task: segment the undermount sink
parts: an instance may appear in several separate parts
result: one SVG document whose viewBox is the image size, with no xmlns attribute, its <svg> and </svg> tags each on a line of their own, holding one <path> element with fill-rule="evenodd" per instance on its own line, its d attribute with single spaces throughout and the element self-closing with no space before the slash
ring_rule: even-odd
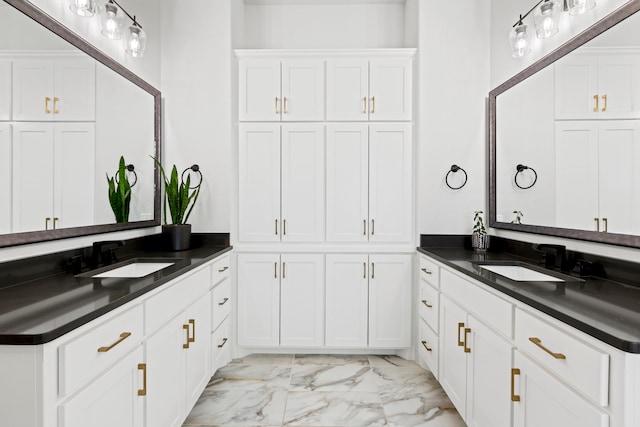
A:
<svg viewBox="0 0 640 427">
<path fill-rule="evenodd" d="M 143 277 L 175 264 L 174 262 L 135 262 L 116 268 L 91 276 L 93 278 L 138 278 Z"/>
<path fill-rule="evenodd" d="M 557 282 L 564 282 L 567 280 L 539 271 L 535 267 L 531 268 L 523 263 L 516 263 L 516 262 L 507 264 L 503 263 L 485 263 L 476 263 L 482 269 L 487 270 L 515 281 L 534 281 Z"/>
</svg>

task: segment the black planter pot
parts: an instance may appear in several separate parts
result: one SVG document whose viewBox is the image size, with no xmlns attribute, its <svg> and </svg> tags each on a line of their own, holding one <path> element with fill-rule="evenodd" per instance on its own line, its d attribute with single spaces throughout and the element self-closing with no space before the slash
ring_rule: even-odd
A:
<svg viewBox="0 0 640 427">
<path fill-rule="evenodd" d="M 190 249 L 191 233 L 191 224 L 168 224 L 166 225 L 162 225 L 162 233 L 164 237 L 164 243 L 167 250 L 174 251 L 180 251 Z"/>
</svg>

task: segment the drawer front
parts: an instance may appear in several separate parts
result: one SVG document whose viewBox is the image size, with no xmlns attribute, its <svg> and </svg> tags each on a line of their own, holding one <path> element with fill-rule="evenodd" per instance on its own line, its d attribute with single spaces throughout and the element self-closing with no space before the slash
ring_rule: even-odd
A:
<svg viewBox="0 0 640 427">
<path fill-rule="evenodd" d="M 439 266 L 424 256 L 420 256 L 420 266 L 419 276 L 421 280 L 424 280 L 429 283 L 436 288 L 440 287 L 439 286 L 440 269 Z"/>
<path fill-rule="evenodd" d="M 439 346 L 438 337 L 429 327 L 424 321 L 419 321 L 419 341 L 418 346 L 419 356 L 436 378 L 438 380 L 438 362 Z"/>
<path fill-rule="evenodd" d="M 518 348 L 530 355 L 533 359 L 580 391 L 595 402 L 603 406 L 608 406 L 609 385 L 609 355 L 605 352 L 594 347 L 534 316 L 517 308 L 516 313 L 516 341 Z"/>
<path fill-rule="evenodd" d="M 214 371 L 222 367 L 227 364 L 230 358 L 230 331 L 230 322 L 227 318 L 212 335 L 212 345 L 213 365 Z"/>
<path fill-rule="evenodd" d="M 231 309 L 232 302 L 231 301 L 231 282 L 229 278 L 215 287 L 212 292 L 212 308 L 213 312 L 212 321 L 212 330 L 217 329 L 220 324 L 229 316 Z"/>
<path fill-rule="evenodd" d="M 181 277 L 166 285 L 166 289 L 150 298 L 144 303 L 145 309 L 145 333 L 150 333 L 156 330 L 165 323 L 183 310 L 191 303 L 200 296 L 208 292 L 210 288 L 211 278 L 211 273 L 210 266 L 190 274 Z"/>
<path fill-rule="evenodd" d="M 420 284 L 419 307 L 419 312 L 421 317 L 436 333 L 440 330 L 438 328 L 439 310 L 439 295 L 438 291 L 428 284 L 421 280 Z"/>
<path fill-rule="evenodd" d="M 472 314 L 480 319 L 505 336 L 511 338 L 513 330 L 513 305 L 510 303 L 482 289 L 476 284 L 454 274 L 446 270 L 442 270 L 441 275 L 441 291 L 446 295 L 456 300 L 464 306 Z"/>
<path fill-rule="evenodd" d="M 216 286 L 215 285 L 230 277 L 230 257 L 228 254 L 220 257 L 215 260 L 212 265 L 212 285 Z"/>
<path fill-rule="evenodd" d="M 142 305 L 136 305 L 135 307 L 100 324 L 71 341 L 61 345 L 59 349 L 59 394 L 63 396 L 70 393 L 103 371 L 135 347 L 141 344 L 143 333 L 143 310 Z"/>
</svg>

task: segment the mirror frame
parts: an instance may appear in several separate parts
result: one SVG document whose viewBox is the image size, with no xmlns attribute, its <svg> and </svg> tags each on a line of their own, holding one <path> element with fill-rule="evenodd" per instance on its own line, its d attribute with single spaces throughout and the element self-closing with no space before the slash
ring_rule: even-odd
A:
<svg viewBox="0 0 640 427">
<path fill-rule="evenodd" d="M 493 228 L 562 237 L 623 246 L 640 248 L 640 236 L 599 232 L 546 226 L 497 222 L 496 185 L 497 178 L 496 157 L 496 97 L 544 68 L 548 66 L 640 10 L 640 1 L 632 0 L 619 8 L 578 35 L 502 84 L 492 90 L 489 94 L 489 226 Z"/>
<path fill-rule="evenodd" d="M 69 43 L 139 87 L 154 97 L 154 135 L 156 156 L 161 162 L 161 92 L 113 59 L 102 52 L 32 4 L 25 0 L 3 0 L 8 4 L 26 15 Z M 117 223 L 65 228 L 53 230 L 13 233 L 0 235 L 0 248 L 4 247 L 76 237 L 89 235 L 156 226 L 160 226 L 161 180 L 159 168 L 154 166 L 154 218 L 150 220 L 139 221 L 127 223 Z"/>
</svg>

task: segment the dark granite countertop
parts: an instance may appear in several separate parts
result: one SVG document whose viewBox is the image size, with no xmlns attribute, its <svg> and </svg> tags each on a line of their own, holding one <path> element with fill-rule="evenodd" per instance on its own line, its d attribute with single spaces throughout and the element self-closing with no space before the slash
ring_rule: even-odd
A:
<svg viewBox="0 0 640 427">
<path fill-rule="evenodd" d="M 175 260 L 175 264 L 144 277 L 102 280 L 89 277 L 78 277 L 78 273 L 84 273 L 91 268 L 83 265 L 78 271 L 80 258 L 87 259 L 91 248 L 69 251 L 0 264 L 0 344 L 29 345 L 46 343 L 118 307 L 231 250 L 228 241 L 228 234 L 193 234 L 191 250 L 172 252 L 163 251 L 159 235 L 149 236 L 128 241 L 116 251 L 119 262 L 138 257 L 151 258 L 161 258 Z"/>
<path fill-rule="evenodd" d="M 573 277 L 573 281 L 561 282 L 526 282 L 514 281 L 479 267 L 482 262 L 505 261 L 519 261 L 536 266 L 536 261 L 517 251 L 492 251 L 481 253 L 461 246 L 451 245 L 447 247 L 431 247 L 423 245 L 418 250 L 449 267 L 462 273 L 590 335 L 612 346 L 629 353 L 640 353 L 640 287 L 635 283 L 625 283 L 612 273 L 606 274 L 608 265 L 613 261 L 604 257 L 600 265 L 601 277 L 595 276 Z M 634 273 L 637 279 L 640 275 L 640 265 L 622 262 L 627 275 Z M 597 263 L 597 258 L 592 256 L 591 261 Z"/>
</svg>

